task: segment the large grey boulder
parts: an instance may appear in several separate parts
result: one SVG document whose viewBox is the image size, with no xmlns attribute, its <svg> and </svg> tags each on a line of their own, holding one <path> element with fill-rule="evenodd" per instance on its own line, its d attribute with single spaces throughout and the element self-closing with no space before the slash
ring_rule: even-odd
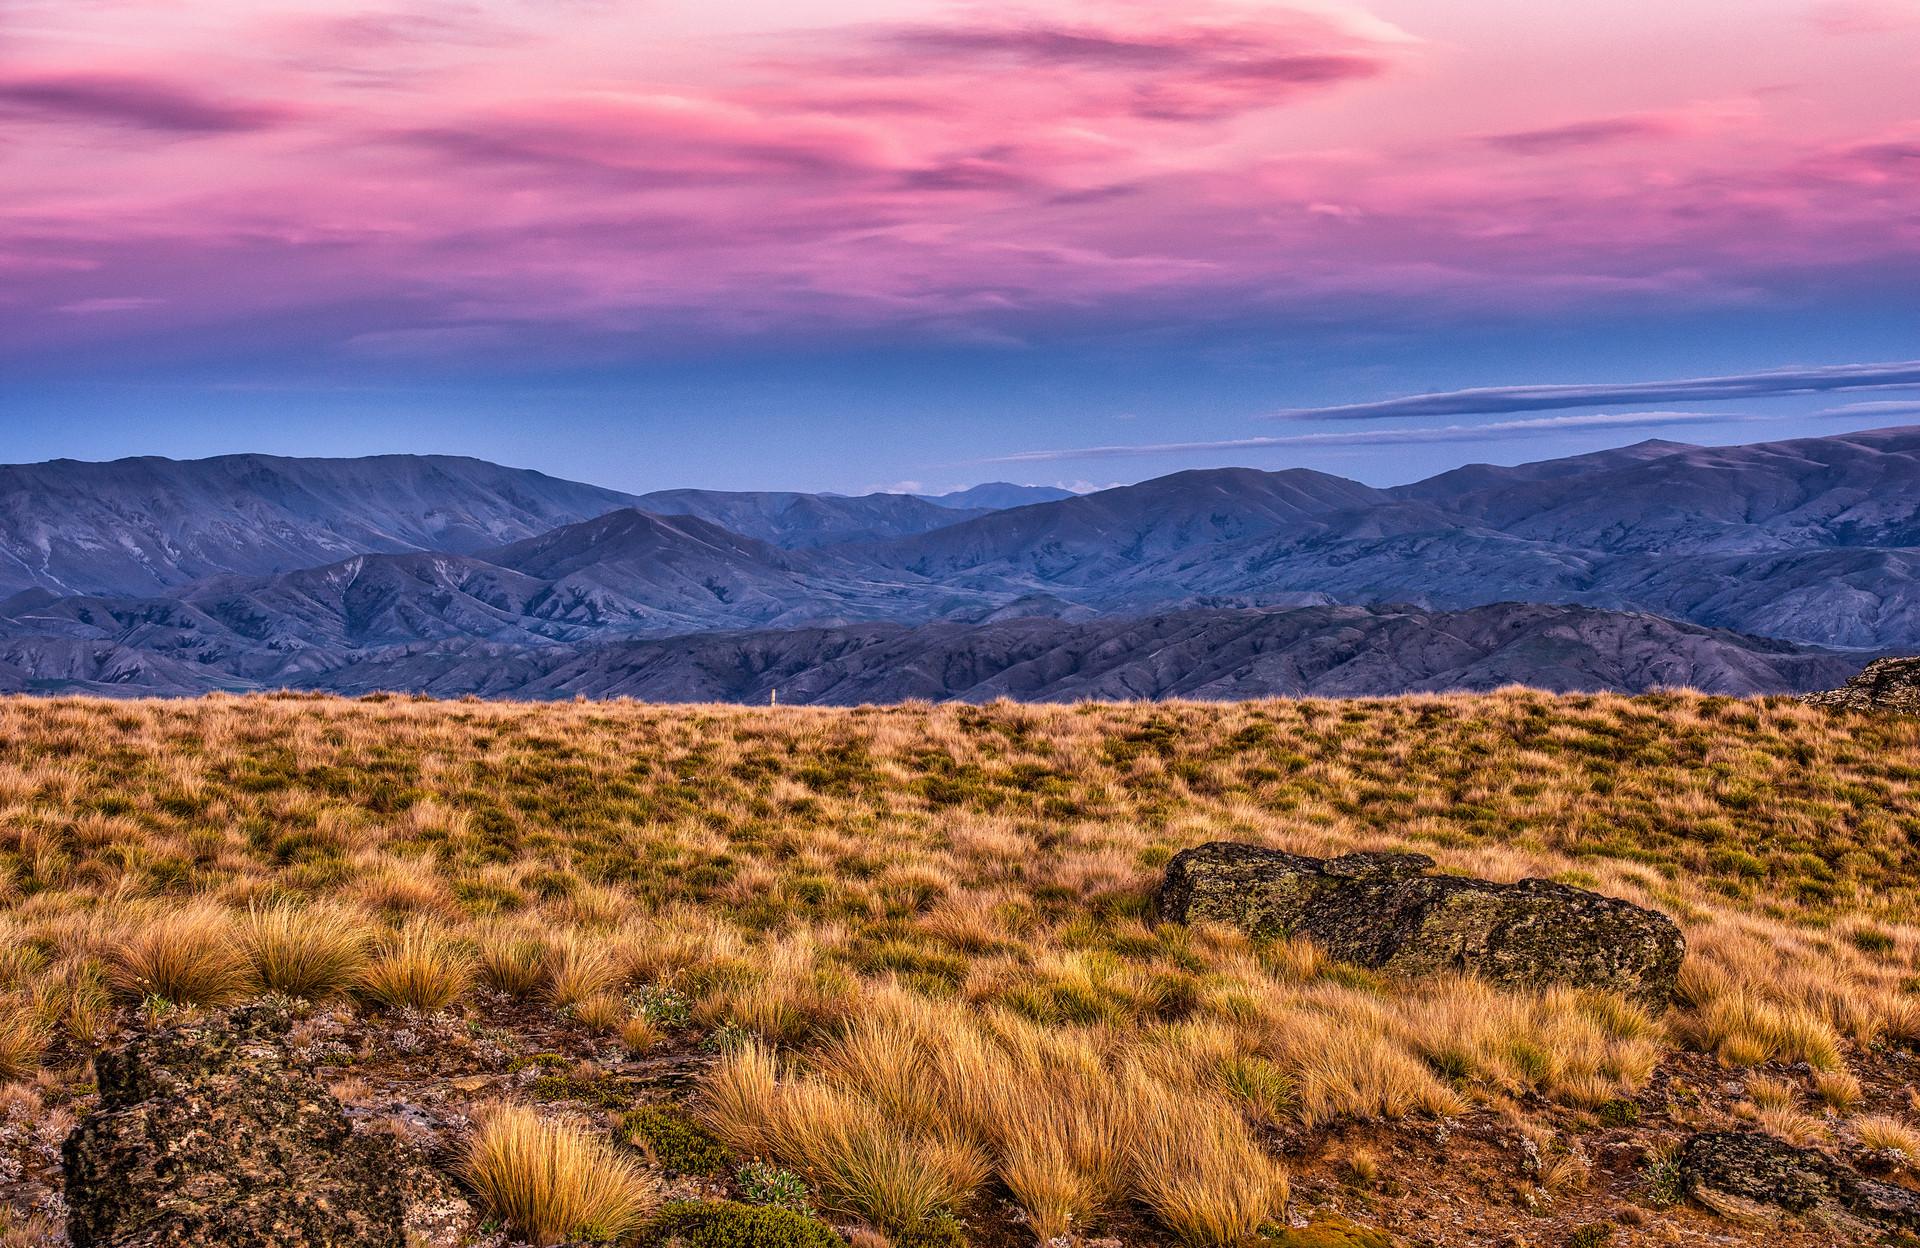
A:
<svg viewBox="0 0 1920 1248">
<path fill-rule="evenodd" d="M 1886 711 L 1920 714 L 1920 657 L 1878 659 L 1867 665 L 1859 674 L 1839 688 L 1803 695 L 1801 701 L 1837 710 Z"/>
<path fill-rule="evenodd" d="M 1568 985 L 1614 990 L 1656 1007 L 1670 999 L 1685 950 L 1684 936 L 1667 916 L 1625 901 L 1539 879 L 1503 884 L 1472 878 L 1428 874 L 1435 862 L 1421 854 L 1356 854 L 1321 860 L 1246 844 L 1216 842 L 1183 851 L 1170 860 L 1157 900 L 1157 918 L 1169 922 L 1211 921 L 1232 925 L 1258 938 L 1297 936 L 1312 940 L 1340 960 L 1396 974 L 1464 971 L 1506 986 Z"/>
<path fill-rule="evenodd" d="M 1818 1151 L 1795 1146 L 1760 1132 L 1708 1132 L 1691 1137 L 1680 1154 L 1680 1172 L 1688 1193 L 1710 1207 L 1753 1205 L 1772 1206 L 1796 1214 L 1824 1213 L 1830 1217 L 1851 1217 L 1883 1227 L 1920 1231 L 1920 1191 L 1869 1178 Z"/>
</svg>

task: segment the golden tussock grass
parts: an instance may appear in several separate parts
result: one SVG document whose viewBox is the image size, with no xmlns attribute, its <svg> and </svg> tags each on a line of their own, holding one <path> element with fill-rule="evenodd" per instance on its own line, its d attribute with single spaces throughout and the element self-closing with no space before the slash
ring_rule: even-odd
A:
<svg viewBox="0 0 1920 1248">
<path fill-rule="evenodd" d="M 265 989 L 317 1002 L 342 994 L 358 981 L 367 968 L 372 937 L 369 922 L 357 912 L 325 903 L 300 904 L 285 900 L 251 906 L 238 927 L 239 943 L 249 962 L 255 983 Z"/>
<path fill-rule="evenodd" d="M 1852 1120 L 1850 1125 L 1856 1137 L 1865 1148 L 1895 1154 L 1899 1165 L 1910 1170 L 1920 1167 L 1920 1131 L 1906 1121 L 1890 1115 L 1863 1115 Z"/>
<path fill-rule="evenodd" d="M 473 1133 L 463 1167 L 467 1182 L 488 1208 L 537 1245 L 550 1245 L 570 1238 L 616 1243 L 639 1226 L 659 1201 L 658 1181 L 632 1160 L 619 1154 L 608 1142 L 578 1126 L 544 1117 L 525 1106 L 501 1105 L 489 1112 Z"/>
<path fill-rule="evenodd" d="M 1285 1171 L 1252 1137 L 1247 1128 L 1223 1101 L 1171 1086 L 1137 1072 L 1130 1077 L 1127 1095 L 1133 1117 L 1128 1153 L 1135 1194 L 1184 1242 L 1203 1245 L 1236 1245 L 1250 1240 L 1258 1228 L 1285 1205 L 1288 1189 Z"/>
<path fill-rule="evenodd" d="M 362 972 L 357 986 L 360 994 L 373 1003 L 390 1008 L 408 1008 L 428 1012 L 445 1008 L 463 995 L 471 979 L 471 961 L 467 949 L 426 921 L 414 920 L 384 937 L 376 955 Z"/>
<path fill-rule="evenodd" d="M 108 980 L 118 993 L 135 1001 L 155 997 L 171 1003 L 217 1007 L 240 999 L 250 987 L 250 968 L 241 950 L 239 928 L 231 912 L 203 901 L 147 918 L 110 950 Z"/>
<path fill-rule="evenodd" d="M 22 1003 L 0 1000 L 0 1083 L 26 1077 L 34 1071 L 49 1039 L 49 1029 L 39 1017 Z"/>
</svg>

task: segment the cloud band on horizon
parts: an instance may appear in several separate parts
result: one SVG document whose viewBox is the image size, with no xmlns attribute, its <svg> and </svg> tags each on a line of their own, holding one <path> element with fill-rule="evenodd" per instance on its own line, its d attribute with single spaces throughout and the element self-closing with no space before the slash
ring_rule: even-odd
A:
<svg viewBox="0 0 1920 1248">
<path fill-rule="evenodd" d="M 1620 414 L 1603 413 L 1574 416 L 1533 418 L 1486 424 L 1254 437 L 1238 439 L 1134 445 L 1119 445 L 1021 452 L 970 461 L 979 464 L 1045 462 L 1060 460 L 1117 458 L 1153 455 L 1294 447 L 1325 447 L 1463 442 L 1592 428 L 1629 429 L 1724 423 L 1745 423 L 1772 418 L 1738 414 L 1683 412 L 1652 412 Z"/>
<path fill-rule="evenodd" d="M 1499 414 L 1620 404 L 1723 401 L 1851 391 L 1920 389 L 1920 360 L 1888 363 L 1836 365 L 1641 383 L 1548 385 L 1476 388 L 1429 393 L 1370 402 L 1282 410 L 1262 417 L 1277 420 L 1369 420 L 1416 416 Z"/>
</svg>

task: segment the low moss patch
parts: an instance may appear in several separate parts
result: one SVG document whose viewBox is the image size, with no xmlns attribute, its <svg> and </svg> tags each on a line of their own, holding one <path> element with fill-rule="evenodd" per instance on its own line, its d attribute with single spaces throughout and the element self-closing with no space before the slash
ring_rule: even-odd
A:
<svg viewBox="0 0 1920 1248">
<path fill-rule="evenodd" d="M 829 1227 L 812 1217 L 772 1206 L 750 1206 L 731 1201 L 702 1202 L 686 1201 L 667 1204 L 641 1233 L 640 1243 L 652 1245 L 684 1244 L 684 1248 L 846 1248 L 843 1240 Z"/>
<path fill-rule="evenodd" d="M 1278 1229 L 1262 1235 L 1259 1248 L 1397 1248 L 1395 1240 L 1385 1232 L 1362 1226 L 1337 1215 L 1321 1215 L 1305 1228 Z"/>
<path fill-rule="evenodd" d="M 685 1113 L 671 1107 L 652 1105 L 633 1110 L 622 1119 L 620 1133 L 626 1142 L 643 1152 L 664 1171 L 673 1175 L 711 1176 L 726 1169 L 730 1160 L 729 1152 L 719 1140 Z"/>
</svg>

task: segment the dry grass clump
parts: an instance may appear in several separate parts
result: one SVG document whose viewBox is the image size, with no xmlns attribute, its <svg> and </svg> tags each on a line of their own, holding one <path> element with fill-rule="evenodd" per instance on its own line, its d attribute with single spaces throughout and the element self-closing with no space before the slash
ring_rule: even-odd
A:
<svg viewBox="0 0 1920 1248">
<path fill-rule="evenodd" d="M 481 983 L 492 990 L 516 997 L 526 997 L 536 993 L 546 978 L 548 962 L 548 947 L 538 938 L 516 928 L 488 928 L 476 938 L 476 973 Z"/>
<path fill-rule="evenodd" d="M 1481 982 L 1465 978 L 1437 980 L 1416 989 L 1398 1012 L 1411 1047 L 1439 1071 L 1461 1078 L 1477 1080 L 1510 1092 L 1533 1091 L 1582 1106 L 1592 1107 L 1636 1091 L 1648 1078 L 1659 1058 L 1659 1029 L 1645 1010 L 1615 995 L 1556 988 L 1542 993 L 1500 993 Z"/>
<path fill-rule="evenodd" d="M 1185 1243 L 1228 1247 L 1248 1242 L 1263 1222 L 1283 1207 L 1289 1194 L 1285 1172 L 1250 1135 L 1243 1122 L 1220 1100 L 1190 1093 L 1137 1073 L 1130 1079 L 1128 1093 L 1134 1127 L 1128 1149 L 1136 1195 Z"/>
<path fill-rule="evenodd" d="M 1860 1080 L 1849 1071 L 1843 1068 L 1835 1070 L 1815 1072 L 1815 1090 L 1823 1103 L 1837 1112 L 1844 1113 L 1848 1111 L 1861 1100 L 1864 1093 Z"/>
<path fill-rule="evenodd" d="M 465 1179 L 489 1209 L 537 1245 L 550 1245 L 569 1238 L 615 1243 L 637 1228 L 659 1201 L 658 1182 L 634 1162 L 619 1154 L 609 1143 L 572 1124 L 548 1119 L 525 1107 L 502 1104 L 488 1113 L 471 1138 L 464 1164 Z"/>
<path fill-rule="evenodd" d="M 989 1173 L 987 1158 L 969 1141 L 953 1133 L 925 1129 L 887 1114 L 878 1102 L 827 1078 L 781 1077 L 772 1051 L 750 1042 L 729 1056 L 710 1079 L 704 1121 L 738 1153 L 771 1157 L 805 1175 L 829 1208 L 890 1233 L 910 1232 L 936 1215 L 963 1209 Z"/>
<path fill-rule="evenodd" d="M 1344 1117 L 1399 1119 L 1418 1112 L 1442 1117 L 1463 1111 L 1466 1101 L 1425 1062 L 1389 1035 L 1390 1023 L 1375 1003 L 1323 994 L 1323 1011 L 1306 1013 L 1276 1036 L 1274 1043 L 1295 1074 L 1298 1120 L 1311 1127 Z"/>
<path fill-rule="evenodd" d="M 472 972 L 471 957 L 462 945 L 426 921 L 414 920 L 381 940 L 377 954 L 361 974 L 357 989 L 367 1000 L 388 1008 L 408 1008 L 428 1012 L 444 1009 L 462 996 L 470 984 Z"/>
<path fill-rule="evenodd" d="M 846 975 L 821 965 L 821 934 L 811 929 L 800 929 L 770 943 L 758 958 L 727 964 L 710 959 L 703 976 L 709 987 L 700 1013 L 710 1021 L 726 1021 L 765 1040 L 779 1044 L 794 1044 L 826 1032 L 846 1014 L 855 985 Z"/>
<path fill-rule="evenodd" d="M 49 1029 L 41 1018 L 23 1002 L 0 999 L 0 1083 L 29 1076 L 36 1068 L 49 1040 Z"/>
<path fill-rule="evenodd" d="M 1002 1009 L 978 1014 L 895 987 L 876 994 L 865 1013 L 799 1066 L 783 1071 L 770 1049 L 754 1043 L 733 1053 L 709 1079 L 703 1099 L 706 1120 L 736 1151 L 769 1156 L 804 1172 L 837 1209 L 896 1234 L 940 1213 L 960 1211 L 990 1174 L 1008 1186 L 1044 1240 L 1076 1232 L 1126 1197 L 1138 1198 L 1181 1238 L 1203 1244 L 1237 1244 L 1285 1202 L 1285 1181 L 1219 1083 L 1218 1054 L 1232 1048 L 1180 1030 L 1130 1045 L 1096 1028 L 1056 1030 Z"/>
<path fill-rule="evenodd" d="M 1738 1107 L 1738 1112 L 1779 1138 L 1804 1146 L 1819 1143 L 1827 1137 L 1827 1125 L 1821 1120 L 1798 1107 L 1803 1089 L 1793 1081 L 1769 1075 L 1754 1075 L 1746 1084 L 1747 1103 Z"/>
<path fill-rule="evenodd" d="M 614 954 L 604 937 L 564 928 L 552 936 L 546 944 L 541 960 L 540 971 L 548 1000 L 558 1007 L 572 1007 L 591 998 L 609 996 L 619 985 L 623 974 Z"/>
<path fill-rule="evenodd" d="M 251 967 L 253 978 L 261 988 L 315 1001 L 325 1000 L 346 992 L 366 972 L 372 935 L 365 919 L 354 911 L 323 903 L 305 905 L 284 901 L 252 906 L 238 925 L 239 941 Z"/>
<path fill-rule="evenodd" d="M 1896 1156 L 1900 1165 L 1910 1170 L 1920 1168 L 1920 1131 L 1901 1119 L 1890 1115 L 1867 1115 L 1854 1118 L 1850 1124 L 1862 1147 Z"/>
<path fill-rule="evenodd" d="M 1804 1005 L 1772 999 L 1760 985 L 1734 983 L 1701 968 L 1706 964 L 1691 962 L 1682 968 L 1681 993 L 1694 1007 L 1694 1014 L 1682 1024 L 1698 1047 L 1716 1054 L 1729 1066 L 1746 1067 L 1773 1061 L 1804 1062 L 1819 1072 L 1843 1069 L 1840 1039 L 1833 1026 L 1814 1009 Z"/>
<path fill-rule="evenodd" d="M 212 904 L 197 903 L 178 910 L 161 912 L 138 925 L 109 951 L 108 979 L 116 993 L 136 1001 L 155 998 L 178 1004 L 214 1007 L 239 1000 L 251 986 L 252 975 L 242 949 L 240 933 L 230 913 Z"/>
</svg>

